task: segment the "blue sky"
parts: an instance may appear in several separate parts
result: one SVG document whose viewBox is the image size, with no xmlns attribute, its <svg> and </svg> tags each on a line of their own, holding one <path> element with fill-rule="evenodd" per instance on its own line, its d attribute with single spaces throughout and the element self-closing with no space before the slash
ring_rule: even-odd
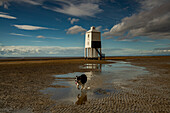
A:
<svg viewBox="0 0 170 113">
<path fill-rule="evenodd" d="M 170 4 L 169 0 L 100 0 L 82 0 L 78 1 L 74 0 L 1 0 L 0 3 L 0 57 L 10 57 L 37 56 L 83 56 L 84 47 L 85 39 L 84 33 L 89 30 L 91 26 L 95 26 L 97 30 L 101 31 L 102 37 L 102 49 L 106 56 L 148 55 L 170 55 Z"/>
</svg>

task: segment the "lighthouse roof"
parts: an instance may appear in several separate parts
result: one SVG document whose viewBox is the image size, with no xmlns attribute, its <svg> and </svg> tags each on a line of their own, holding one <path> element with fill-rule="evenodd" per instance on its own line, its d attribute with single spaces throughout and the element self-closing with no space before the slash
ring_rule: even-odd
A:
<svg viewBox="0 0 170 113">
<path fill-rule="evenodd" d="M 100 32 L 96 30 L 94 26 L 93 26 L 90 28 L 91 29 L 86 32 Z"/>
</svg>

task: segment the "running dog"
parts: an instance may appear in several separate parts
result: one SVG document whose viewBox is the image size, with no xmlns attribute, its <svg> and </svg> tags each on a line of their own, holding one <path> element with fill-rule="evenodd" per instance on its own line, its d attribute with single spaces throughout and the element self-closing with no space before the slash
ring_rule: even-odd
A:
<svg viewBox="0 0 170 113">
<path fill-rule="evenodd" d="M 77 89 L 80 89 L 79 86 L 81 86 L 81 91 L 83 88 L 84 90 L 84 86 L 87 81 L 87 76 L 84 74 L 80 75 L 82 76 L 76 76 L 75 82 L 77 86 Z"/>
</svg>

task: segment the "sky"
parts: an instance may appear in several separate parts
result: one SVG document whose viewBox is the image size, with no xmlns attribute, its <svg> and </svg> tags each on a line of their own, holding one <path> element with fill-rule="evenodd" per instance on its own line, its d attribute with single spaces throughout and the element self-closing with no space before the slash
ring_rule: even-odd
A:
<svg viewBox="0 0 170 113">
<path fill-rule="evenodd" d="M 155 55 L 170 55 L 170 0 L 78 0 L 10 0 L 0 0 L 0 57 L 47 57 L 70 56 L 84 56 L 85 36 L 85 32 L 89 30 L 91 26 L 95 26 L 97 30 L 101 32 L 102 52 L 106 54 L 106 56 L 132 56 Z"/>
</svg>

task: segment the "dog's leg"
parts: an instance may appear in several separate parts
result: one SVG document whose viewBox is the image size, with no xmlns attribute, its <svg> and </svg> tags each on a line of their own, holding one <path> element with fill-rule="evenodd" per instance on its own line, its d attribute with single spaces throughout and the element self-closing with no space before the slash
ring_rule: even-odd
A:
<svg viewBox="0 0 170 113">
<path fill-rule="evenodd" d="M 77 82 L 77 89 L 79 89 L 79 84 Z"/>
<path fill-rule="evenodd" d="M 81 89 L 81 90 L 84 89 L 84 84 L 82 84 Z"/>
<path fill-rule="evenodd" d="M 80 98 L 80 94 L 78 94 L 77 97 L 78 100 Z"/>
</svg>

